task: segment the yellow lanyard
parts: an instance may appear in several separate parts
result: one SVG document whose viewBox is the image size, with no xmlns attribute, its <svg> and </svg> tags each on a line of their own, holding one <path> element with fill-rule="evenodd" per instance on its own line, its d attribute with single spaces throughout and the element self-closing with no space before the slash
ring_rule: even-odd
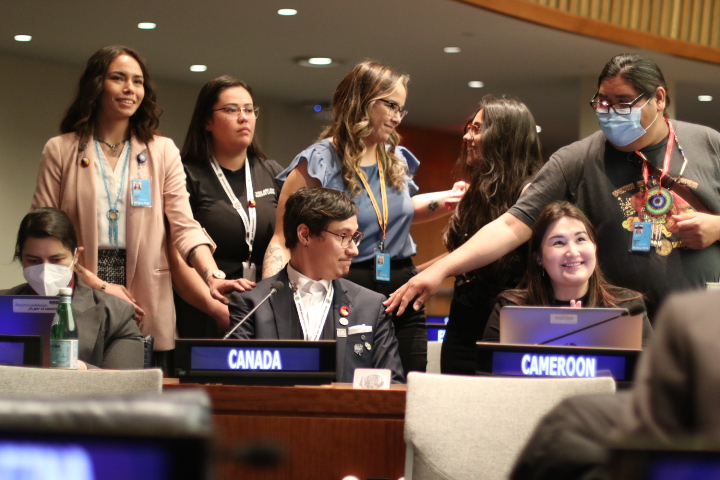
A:
<svg viewBox="0 0 720 480">
<path fill-rule="evenodd" d="M 383 163 L 376 151 L 376 155 L 380 182 L 381 199 L 383 210 L 381 215 L 379 206 L 367 180 L 364 174 L 356 164 L 355 170 L 366 190 L 376 213 L 379 225 L 382 232 L 382 240 L 380 244 L 380 250 L 384 252 L 384 242 L 386 238 L 386 234 L 388 221 L 388 204 L 386 192 L 386 187 Z"/>
</svg>

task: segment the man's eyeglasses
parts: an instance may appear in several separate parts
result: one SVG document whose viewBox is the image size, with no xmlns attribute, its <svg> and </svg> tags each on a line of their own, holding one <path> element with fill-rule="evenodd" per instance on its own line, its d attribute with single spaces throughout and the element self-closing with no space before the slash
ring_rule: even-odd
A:
<svg viewBox="0 0 720 480">
<path fill-rule="evenodd" d="M 212 111 L 222 111 L 228 120 L 235 120 L 241 115 L 243 115 L 247 118 L 252 118 L 250 117 L 258 118 L 259 107 L 249 105 L 241 107 L 237 105 L 227 105 L 221 108 Z"/>
<path fill-rule="evenodd" d="M 391 111 L 393 116 L 397 114 L 399 114 L 401 119 L 402 119 L 407 115 L 408 111 L 405 109 L 400 107 L 397 103 L 383 99 L 378 100 L 386 104 L 387 106 Z"/>
<path fill-rule="evenodd" d="M 632 112 L 632 107 L 643 98 L 647 94 L 642 93 L 630 103 L 618 103 L 611 105 L 605 100 L 598 100 L 597 97 L 597 92 L 589 104 L 594 109 L 596 113 L 605 114 L 609 113 L 611 108 L 616 113 L 620 115 L 628 115 Z"/>
<path fill-rule="evenodd" d="M 351 242 L 355 244 L 355 246 L 359 246 L 360 243 L 364 235 L 362 232 L 358 231 L 351 235 L 345 233 L 341 234 L 336 233 L 326 230 L 322 230 L 340 238 L 341 246 L 346 249 L 350 248 Z"/>
</svg>

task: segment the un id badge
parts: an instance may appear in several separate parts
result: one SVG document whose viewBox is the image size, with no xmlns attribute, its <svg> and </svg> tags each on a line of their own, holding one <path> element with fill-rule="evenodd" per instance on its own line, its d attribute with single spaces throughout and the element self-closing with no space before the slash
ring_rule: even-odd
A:
<svg viewBox="0 0 720 480">
<path fill-rule="evenodd" d="M 256 265 L 249 261 L 245 261 L 247 262 L 242 262 L 243 270 L 243 278 L 250 281 L 255 282 L 257 278 L 256 273 Z"/>
<path fill-rule="evenodd" d="M 150 188 L 150 179 L 131 179 L 132 199 L 132 205 L 138 207 L 152 207 L 152 202 Z"/>
<path fill-rule="evenodd" d="M 634 222 L 631 245 L 630 251 L 638 251 L 647 252 L 651 250 L 651 237 L 653 229 L 653 226 L 651 222 Z"/>
<path fill-rule="evenodd" d="M 380 251 L 376 251 L 374 259 L 375 267 L 375 281 L 388 282 L 390 281 L 390 254 L 386 252 Z"/>
</svg>

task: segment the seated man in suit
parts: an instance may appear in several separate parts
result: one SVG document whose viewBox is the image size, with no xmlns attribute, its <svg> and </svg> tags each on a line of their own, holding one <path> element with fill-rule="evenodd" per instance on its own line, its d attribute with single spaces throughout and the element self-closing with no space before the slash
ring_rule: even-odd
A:
<svg viewBox="0 0 720 480">
<path fill-rule="evenodd" d="M 299 189 L 287 199 L 283 217 L 286 246 L 291 252 L 290 262 L 281 272 L 260 282 L 250 291 L 233 293 L 230 303 L 231 328 L 236 326 L 270 291 L 274 282 L 279 281 L 288 287 L 279 291 L 255 311 L 251 317 L 234 332 L 235 338 L 329 340 L 337 340 L 337 381 L 352 382 L 355 368 L 387 368 L 392 370 L 392 382 L 405 383 L 391 317 L 382 304 L 385 296 L 340 278 L 348 273 L 352 260 L 358 253 L 357 246 L 362 238 L 362 233 L 357 231 L 357 207 L 346 194 L 332 189 L 315 187 Z"/>
</svg>

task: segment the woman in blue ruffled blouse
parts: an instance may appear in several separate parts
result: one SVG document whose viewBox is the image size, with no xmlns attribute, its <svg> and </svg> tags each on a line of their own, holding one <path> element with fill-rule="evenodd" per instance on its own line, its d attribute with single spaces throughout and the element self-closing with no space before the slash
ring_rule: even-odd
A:
<svg viewBox="0 0 720 480">
<path fill-rule="evenodd" d="M 388 295 L 418 272 L 410 258 L 417 252 L 409 232 L 411 224 L 429 221 L 451 213 L 465 190 L 465 183 L 459 182 L 447 191 L 417 195 L 418 188 L 412 179 L 419 165 L 417 158 L 405 148 L 398 146 L 400 138 L 395 130 L 406 114 L 405 105 L 409 77 L 377 62 L 364 61 L 348 73 L 336 89 L 333 100 L 333 121 L 320 136 L 320 140 L 299 154 L 276 179 L 282 189 L 278 204 L 275 234 L 266 251 L 262 277 L 269 277 L 281 270 L 289 259 L 289 252 L 285 247 L 282 218 L 286 199 L 298 189 L 307 186 L 322 186 L 347 192 L 359 207 L 358 225 L 364 236 L 347 278 L 365 287 Z M 425 371 L 427 351 L 424 310 L 409 312 L 393 319 L 399 343 L 399 351 L 405 371 Z"/>
</svg>

